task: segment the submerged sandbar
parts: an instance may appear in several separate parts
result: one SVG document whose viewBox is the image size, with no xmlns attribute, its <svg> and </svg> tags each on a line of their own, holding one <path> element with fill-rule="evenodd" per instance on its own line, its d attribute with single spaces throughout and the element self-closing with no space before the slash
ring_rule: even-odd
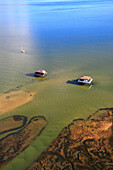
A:
<svg viewBox="0 0 113 170">
<path fill-rule="evenodd" d="M 2 114 L 6 112 L 10 111 L 16 108 L 29 102 L 32 100 L 35 93 L 36 92 L 24 91 L 25 90 L 21 90 L 19 91 L 12 91 L 4 94 L 0 96 L 0 114 Z"/>
</svg>

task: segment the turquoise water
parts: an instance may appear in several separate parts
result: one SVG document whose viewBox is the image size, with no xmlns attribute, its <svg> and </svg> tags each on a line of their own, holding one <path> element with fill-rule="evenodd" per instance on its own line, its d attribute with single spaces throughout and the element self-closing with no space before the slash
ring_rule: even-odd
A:
<svg viewBox="0 0 113 170">
<path fill-rule="evenodd" d="M 99 1 L 101 0 L 87 0 L 65 1 L 57 0 L 51 1 L 45 0 L 35 1 L 25 0 L 21 1 L 17 0 L 18 1 L 0 1 L 1 12 L 0 13 L 0 94 L 11 89 L 24 89 L 36 91 L 37 93 L 33 101 L 10 112 L 0 115 L 0 119 L 15 114 L 25 114 L 29 119 L 33 116 L 40 115 L 44 115 L 49 123 L 46 128 L 42 133 L 27 149 L 4 167 L 5 169 L 15 169 L 11 167 L 16 167 L 16 169 L 24 169 L 30 165 L 56 137 L 64 126 L 68 125 L 74 118 L 87 118 L 92 113 L 100 108 L 113 107 L 113 28 L 113 2 L 109 0 Z M 94 80 L 93 85 L 90 89 L 69 83 L 76 79 L 82 75 L 87 75 L 92 76 Z M 46 80 L 42 81 L 33 78 L 28 75 L 36 70 L 41 68 L 48 71 L 48 76 Z M 23 54 L 19 52 L 22 46 L 27 52 Z"/>
</svg>

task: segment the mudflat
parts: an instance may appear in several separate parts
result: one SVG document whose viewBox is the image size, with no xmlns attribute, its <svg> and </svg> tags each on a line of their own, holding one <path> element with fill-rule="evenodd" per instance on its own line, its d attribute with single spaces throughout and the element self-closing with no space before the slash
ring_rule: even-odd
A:
<svg viewBox="0 0 113 170">
<path fill-rule="evenodd" d="M 32 140 L 36 138 L 36 137 L 40 135 L 40 134 L 44 128 L 46 126 L 47 122 L 45 118 L 46 117 L 40 116 L 35 116 L 30 119 L 29 122 L 24 122 L 23 126 L 17 128 L 19 129 L 19 130 L 15 132 L 11 131 L 16 129 L 9 129 L 10 134 L 6 135 L 5 137 L 0 140 L 0 167 L 4 166 L 6 164 L 10 161 L 21 152 L 31 144 Z M 16 121 L 19 121 L 25 117 L 21 116 L 17 115 L 19 116 L 12 117 L 16 119 Z M 10 124 L 11 119 L 9 116 L 9 120 L 8 118 L 7 122 L 8 121 L 8 119 Z M 2 121 L 1 119 L 1 123 L 2 125 Z M 4 119 L 3 122 L 4 124 Z M 4 130 L 3 132 L 5 133 Z"/>
<path fill-rule="evenodd" d="M 44 152 L 42 154 L 34 163 L 29 169 L 29 170 L 40 169 L 70 169 L 68 170 L 75 169 L 79 170 L 82 169 L 113 169 L 113 116 L 113 108 L 107 108 L 105 109 L 100 109 L 92 115 L 86 120 L 81 119 L 75 120 L 70 124 L 62 130 L 62 131 L 59 135 L 47 150 Z"/>
<path fill-rule="evenodd" d="M 17 129 L 21 128 L 22 127 L 26 124 L 27 121 L 27 117 L 26 116 L 18 115 L 14 115 L 3 119 L 0 119 L 0 135 L 7 132 Z"/>
</svg>

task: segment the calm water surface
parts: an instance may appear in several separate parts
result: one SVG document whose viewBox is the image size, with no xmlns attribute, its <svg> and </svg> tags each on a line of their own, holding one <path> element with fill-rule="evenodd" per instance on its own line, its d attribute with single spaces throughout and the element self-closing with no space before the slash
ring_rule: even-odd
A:
<svg viewBox="0 0 113 170">
<path fill-rule="evenodd" d="M 68 125 L 74 118 L 86 118 L 98 109 L 108 107 L 113 107 L 113 1 L 107 0 L 78 0 L 72 1 L 67 0 L 63 1 L 59 0 L 41 0 L 5 1 L 1 0 L 0 3 L 0 94 L 7 91 L 18 88 L 37 91 L 37 94 L 32 102 L 29 103 L 10 112 L 0 116 L 2 118 L 15 114 L 22 114 L 27 116 L 30 118 L 37 115 L 44 115 L 49 123 L 46 128 L 42 133 L 29 147 L 6 166 L 2 169 L 24 169 L 29 166 L 56 137 L 64 126 Z M 94 77 L 94 84 L 90 89 L 83 87 L 79 87 L 71 83 L 81 75 L 88 75 Z M 32 78 L 34 77 L 26 76 L 40 68 L 48 70 L 48 76 L 46 80 L 42 81 Z M 20 53 L 20 52 L 22 46 L 26 51 L 25 55 Z"/>
</svg>

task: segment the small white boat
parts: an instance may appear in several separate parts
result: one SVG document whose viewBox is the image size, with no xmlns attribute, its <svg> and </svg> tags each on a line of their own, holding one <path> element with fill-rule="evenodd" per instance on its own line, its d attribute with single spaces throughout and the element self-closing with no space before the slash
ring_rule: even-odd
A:
<svg viewBox="0 0 113 170">
<path fill-rule="evenodd" d="M 90 85 L 92 82 L 93 80 L 94 79 L 88 76 L 82 76 L 78 79 L 78 83 L 82 84 L 86 84 Z"/>
<path fill-rule="evenodd" d="M 47 76 L 47 71 L 43 70 L 37 70 L 34 74 L 34 76 L 39 77 L 43 77 Z"/>
<path fill-rule="evenodd" d="M 20 51 L 21 53 L 25 53 L 26 52 L 24 48 L 23 47 L 22 45 Z"/>
<path fill-rule="evenodd" d="M 23 49 L 20 50 L 21 53 L 25 53 L 25 50 Z"/>
</svg>

